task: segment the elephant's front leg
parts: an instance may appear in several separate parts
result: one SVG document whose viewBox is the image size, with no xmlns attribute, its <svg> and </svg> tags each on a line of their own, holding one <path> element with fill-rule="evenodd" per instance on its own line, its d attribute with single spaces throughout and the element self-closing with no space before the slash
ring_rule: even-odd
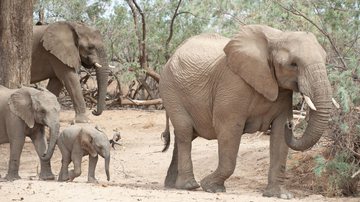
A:
<svg viewBox="0 0 360 202">
<path fill-rule="evenodd" d="M 83 96 L 78 74 L 75 71 L 75 70 L 69 67 L 65 66 L 60 61 L 56 61 L 53 65 L 57 65 L 60 67 L 56 68 L 55 67 L 55 72 L 58 78 L 63 81 L 65 87 L 69 94 L 72 100 L 74 106 L 75 112 L 75 122 L 80 123 L 85 123 L 89 122 L 89 119 L 86 114 L 86 106 L 85 101 Z M 56 63 L 61 63 L 59 64 Z"/>
<path fill-rule="evenodd" d="M 204 191 L 216 193 L 214 192 L 225 192 L 226 190 L 224 184 L 225 180 L 230 177 L 233 173 L 235 169 L 236 165 L 236 160 L 242 133 L 243 128 L 236 124 L 233 124 L 236 126 L 230 127 L 223 126 L 221 130 L 219 131 L 218 136 L 218 145 L 219 161 L 217 169 L 212 173 L 204 178 L 201 182 L 201 186 Z"/>
<path fill-rule="evenodd" d="M 36 127 L 30 137 L 35 147 L 37 153 L 39 157 L 46 153 L 46 147 L 47 143 L 45 135 L 44 128 L 42 127 L 34 126 Z M 45 161 L 40 159 L 41 168 L 40 171 L 40 179 L 45 180 L 53 180 L 55 179 L 55 175 L 52 172 L 51 168 L 51 164 L 50 159 Z"/>
<path fill-rule="evenodd" d="M 71 161 L 71 154 L 69 150 L 68 151 L 65 145 L 62 140 L 62 138 L 59 138 L 57 142 L 57 144 L 60 150 L 62 157 L 62 163 L 60 171 L 58 178 L 58 181 L 65 181 L 69 180 L 69 178 L 68 167 Z"/>
<path fill-rule="evenodd" d="M 95 171 L 98 159 L 98 156 L 94 157 L 93 158 L 90 154 L 89 156 L 89 160 L 88 175 L 88 182 L 92 183 L 96 183 L 98 182 L 96 178 L 95 177 Z"/>
<path fill-rule="evenodd" d="M 74 169 L 69 172 L 69 181 L 73 181 L 75 178 L 80 176 L 81 174 L 81 162 L 83 154 L 81 152 L 81 154 L 77 152 L 72 151 L 71 158 L 74 165 Z"/>
<path fill-rule="evenodd" d="M 268 184 L 265 191 L 264 190 L 263 196 L 271 197 L 275 197 L 287 199 L 293 198 L 293 194 L 286 190 L 284 185 L 284 181 L 286 178 L 285 174 L 286 168 L 286 163 L 288 151 L 288 146 L 286 145 L 284 133 L 292 133 L 292 130 L 286 126 L 286 117 L 279 117 L 273 121 L 271 134 L 270 137 L 270 166 L 268 176 Z"/>
</svg>

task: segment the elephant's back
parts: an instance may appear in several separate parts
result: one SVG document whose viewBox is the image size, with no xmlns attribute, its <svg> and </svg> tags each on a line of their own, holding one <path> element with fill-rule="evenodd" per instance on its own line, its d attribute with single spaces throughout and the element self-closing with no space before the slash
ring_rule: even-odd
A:
<svg viewBox="0 0 360 202">
<path fill-rule="evenodd" d="M 183 42 L 177 49 L 171 58 L 166 65 L 162 73 L 162 77 L 170 77 L 168 82 L 175 82 L 181 88 L 185 90 L 190 89 L 194 89 L 194 86 L 204 83 L 206 83 L 209 78 L 214 71 L 216 67 L 214 64 L 218 59 L 225 56 L 223 49 L 230 39 L 217 34 L 208 34 L 203 34 L 192 37 Z"/>
</svg>

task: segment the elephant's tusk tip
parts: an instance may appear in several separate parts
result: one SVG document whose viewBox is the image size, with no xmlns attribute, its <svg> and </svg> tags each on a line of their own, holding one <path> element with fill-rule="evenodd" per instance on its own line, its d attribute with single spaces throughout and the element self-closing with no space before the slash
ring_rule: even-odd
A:
<svg viewBox="0 0 360 202">
<path fill-rule="evenodd" d="M 315 106 L 310 98 L 311 97 L 309 97 L 305 95 L 304 96 L 305 101 L 310 108 L 315 111 L 317 110 Z"/>
<path fill-rule="evenodd" d="M 337 109 L 341 108 L 340 107 L 339 103 L 333 98 L 332 97 L 332 102 Z"/>
<path fill-rule="evenodd" d="M 98 63 L 94 63 L 95 67 L 98 68 L 103 68 L 101 67 L 103 66 Z"/>
</svg>

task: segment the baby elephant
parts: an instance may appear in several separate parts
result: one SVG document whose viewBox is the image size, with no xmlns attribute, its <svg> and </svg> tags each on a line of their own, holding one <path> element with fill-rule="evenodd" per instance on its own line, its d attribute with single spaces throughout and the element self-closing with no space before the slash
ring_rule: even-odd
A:
<svg viewBox="0 0 360 202">
<path fill-rule="evenodd" d="M 105 159 L 105 169 L 108 182 L 110 179 L 109 169 L 110 157 L 110 143 L 106 135 L 101 131 L 94 127 L 87 125 L 73 125 L 68 127 L 62 131 L 57 141 L 57 144 L 61 152 L 62 156 L 62 165 L 61 170 L 59 174 L 58 181 L 63 181 L 72 180 L 77 177 L 81 175 L 81 168 L 82 156 L 89 155 L 88 182 L 97 182 L 95 175 L 95 170 L 98 159 L 98 154 Z M 72 160 L 74 166 L 74 170 L 68 171 L 68 166 Z"/>
</svg>

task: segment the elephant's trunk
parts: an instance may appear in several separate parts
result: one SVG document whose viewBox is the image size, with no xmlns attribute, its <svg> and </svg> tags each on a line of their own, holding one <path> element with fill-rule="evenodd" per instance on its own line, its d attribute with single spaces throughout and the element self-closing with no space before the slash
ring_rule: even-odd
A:
<svg viewBox="0 0 360 202">
<path fill-rule="evenodd" d="M 46 161 L 50 160 L 50 159 L 52 156 L 55 149 L 55 147 L 59 134 L 59 130 L 60 126 L 59 122 L 57 122 L 54 124 L 49 125 L 50 133 L 50 138 L 48 148 L 46 153 L 45 153 L 41 156 L 40 157 L 41 160 Z"/>
<path fill-rule="evenodd" d="M 107 58 L 106 54 L 105 49 L 101 49 L 98 53 L 101 61 L 100 62 L 100 67 L 97 63 L 96 71 L 98 90 L 97 107 L 98 108 L 91 113 L 94 113 L 92 114 L 97 116 L 101 115 L 106 106 L 105 102 L 107 90 L 108 78 L 110 72 L 109 67 L 107 62 Z"/>
<path fill-rule="evenodd" d="M 108 182 L 109 181 L 110 181 L 109 165 L 110 164 L 110 154 L 106 156 L 105 159 L 105 170 Z"/>
<path fill-rule="evenodd" d="M 309 96 L 313 102 L 316 108 L 316 111 L 310 110 L 309 118 L 307 127 L 302 137 L 298 138 L 294 137 L 291 133 L 286 133 L 285 138 L 287 144 L 291 149 L 299 151 L 303 151 L 310 148 L 317 143 L 327 126 L 330 115 L 332 93 L 331 92 L 331 87 L 327 77 L 325 65 L 323 64 L 314 64 L 316 65 L 311 65 L 306 68 L 304 73 L 299 75 L 303 75 L 303 78 L 299 77 L 299 87 L 301 92 L 305 95 Z"/>
</svg>

